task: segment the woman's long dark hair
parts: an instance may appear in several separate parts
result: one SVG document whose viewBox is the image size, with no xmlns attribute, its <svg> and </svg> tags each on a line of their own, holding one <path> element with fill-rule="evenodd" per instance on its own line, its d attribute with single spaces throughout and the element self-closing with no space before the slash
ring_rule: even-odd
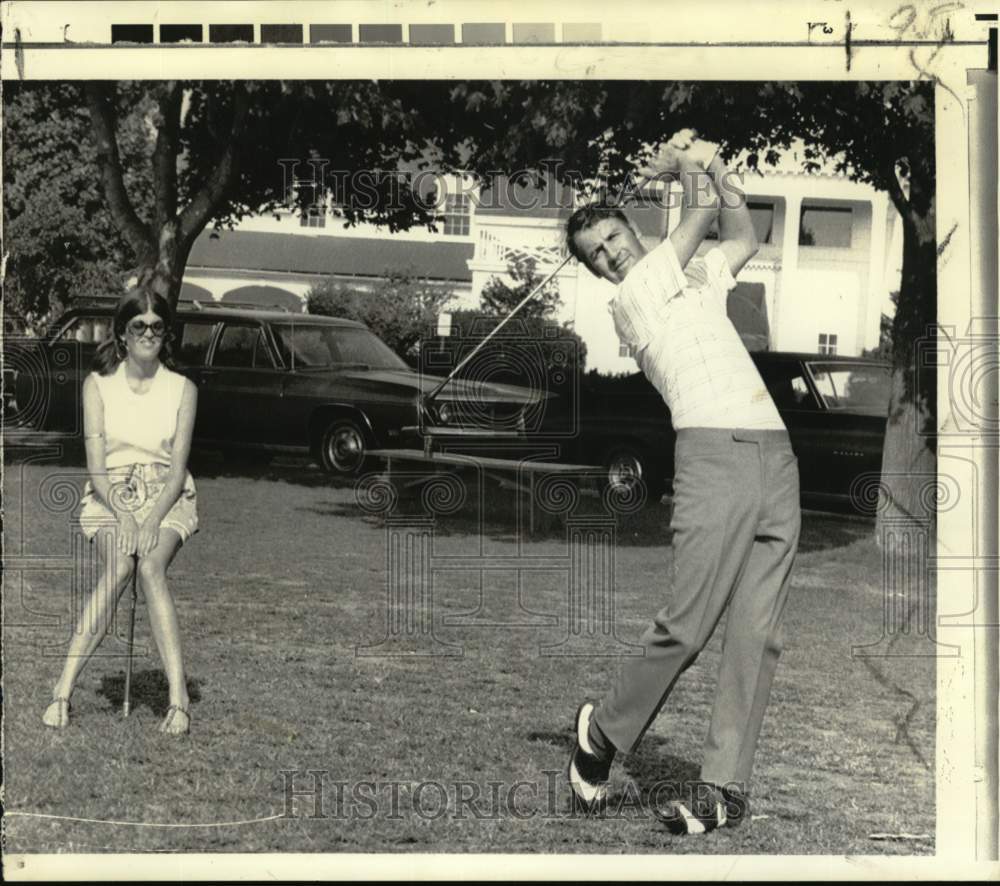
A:
<svg viewBox="0 0 1000 886">
<path fill-rule="evenodd" d="M 131 319 L 144 313 L 151 311 L 161 318 L 166 327 L 159 354 L 160 361 L 169 368 L 174 369 L 171 345 L 172 329 L 174 316 L 168 301 L 150 287 L 140 287 L 127 292 L 119 301 L 114 314 L 110 335 L 98 346 L 93 363 L 93 370 L 104 376 L 111 375 L 125 358 L 127 353 L 124 343 L 127 325 Z"/>
</svg>

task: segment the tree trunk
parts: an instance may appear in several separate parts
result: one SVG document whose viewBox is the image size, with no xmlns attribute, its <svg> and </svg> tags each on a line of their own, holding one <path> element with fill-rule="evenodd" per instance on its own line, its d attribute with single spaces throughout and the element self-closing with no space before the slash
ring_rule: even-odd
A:
<svg viewBox="0 0 1000 886">
<path fill-rule="evenodd" d="M 178 212 L 177 159 L 179 149 L 182 92 L 177 83 L 168 82 L 155 86 L 157 109 L 150 119 L 156 131 L 156 140 L 152 158 L 152 167 L 155 198 L 152 224 L 146 224 L 140 218 L 127 194 L 117 140 L 116 85 L 88 81 L 85 91 L 97 150 L 102 187 L 113 219 L 135 252 L 138 285 L 151 287 L 176 310 L 188 257 L 195 240 L 239 179 L 239 149 L 249 108 L 249 100 L 245 89 L 237 85 L 234 95 L 231 127 L 222 144 L 218 163 L 182 211 Z"/>
<path fill-rule="evenodd" d="M 192 244 L 183 242 L 178 236 L 178 223 L 175 218 L 165 223 L 157 233 L 158 248 L 156 254 L 149 254 L 140 265 L 137 274 L 139 286 L 147 285 L 168 301 L 172 309 L 176 310 L 182 285 L 184 273 Z"/>
<path fill-rule="evenodd" d="M 904 234 L 902 279 L 896 314 L 892 326 L 893 357 L 892 392 L 884 447 L 876 533 L 880 543 L 897 536 L 889 527 L 925 528 L 931 541 L 934 532 L 936 475 L 936 369 L 926 357 L 935 346 L 937 249 L 933 231 L 934 214 L 932 209 L 915 225 L 912 215 L 903 219 Z"/>
</svg>

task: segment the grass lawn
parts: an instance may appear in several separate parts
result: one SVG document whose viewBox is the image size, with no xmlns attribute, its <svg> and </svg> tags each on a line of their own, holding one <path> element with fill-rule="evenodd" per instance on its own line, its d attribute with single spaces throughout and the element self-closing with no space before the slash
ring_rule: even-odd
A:
<svg viewBox="0 0 1000 886">
<path fill-rule="evenodd" d="M 872 833 L 934 834 L 934 658 L 863 659 L 851 657 L 851 645 L 877 641 L 882 632 L 881 564 L 868 524 L 808 513 L 785 626 L 787 641 L 761 737 L 754 780 L 752 822 L 702 839 L 673 839 L 649 814 L 647 801 L 656 785 L 697 775 L 719 658 L 718 634 L 686 674 L 635 754 L 614 766 L 610 810 L 591 819 L 573 809 L 563 775 L 577 703 L 604 694 L 620 661 L 614 656 L 540 654 L 567 634 L 566 531 L 553 522 L 521 544 L 520 555 L 557 565 L 525 572 L 519 592 L 512 569 L 435 572 L 433 615 L 439 655 L 391 657 L 379 654 L 387 623 L 386 522 L 359 509 L 351 487 L 332 485 L 316 471 L 291 463 L 239 474 L 208 454 L 194 462 L 202 531 L 181 551 L 169 574 L 180 615 L 192 700 L 192 734 L 177 740 L 155 729 L 166 708 L 166 686 L 140 604 L 132 718 L 123 721 L 124 644 L 109 636 L 76 687 L 71 728 L 57 733 L 40 724 L 69 634 L 73 563 L 62 482 L 83 486 L 83 467 L 73 458 L 25 463 L 23 450 L 9 449 L 5 469 L 5 798 L 6 818 L 6 852 L 178 851 L 904 854 L 933 854 L 933 840 L 873 841 Z M 622 642 L 635 640 L 669 591 L 668 504 L 620 519 L 615 552 L 615 632 Z M 519 554 L 512 493 L 493 490 L 481 528 L 472 501 L 435 525 L 435 557 L 486 557 L 492 564 Z M 308 795 L 285 807 L 285 786 L 302 791 L 316 785 L 308 770 L 320 772 L 322 808 Z M 118 634 L 125 636 L 128 598 L 122 598 Z M 121 822 L 192 825 L 183 827 L 135 826 Z"/>
</svg>

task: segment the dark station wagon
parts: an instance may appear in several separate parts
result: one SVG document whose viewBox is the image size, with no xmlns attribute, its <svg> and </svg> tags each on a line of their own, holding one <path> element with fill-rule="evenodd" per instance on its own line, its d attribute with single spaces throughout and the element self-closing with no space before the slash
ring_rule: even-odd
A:
<svg viewBox="0 0 1000 886">
<path fill-rule="evenodd" d="M 628 486 L 641 477 L 650 501 L 657 501 L 673 476 L 674 435 L 667 406 L 641 373 L 584 385 L 573 405 L 519 386 L 453 380 L 427 408 L 423 398 L 441 379 L 415 372 L 367 327 L 353 321 L 300 314 L 231 308 L 203 308 L 178 312 L 172 342 L 177 367 L 199 385 L 199 406 L 195 430 L 195 445 L 221 448 L 234 458 L 265 457 L 277 452 L 311 453 L 326 471 L 350 477 L 367 468 L 370 449 L 420 449 L 431 435 L 437 449 L 516 457 L 520 443 L 529 448 L 546 441 L 545 422 L 566 408 L 574 409 L 576 433 L 560 436 L 553 460 L 603 467 L 607 484 Z M 852 484 L 860 474 L 880 472 L 889 397 L 889 365 L 878 360 L 806 353 L 753 352 L 753 358 L 788 429 L 799 463 L 803 500 L 821 507 L 849 503 Z M 79 436 L 82 432 L 82 380 L 110 324 L 111 307 L 71 309 L 43 338 L 5 343 L 4 389 L 7 423 Z"/>
<path fill-rule="evenodd" d="M 543 407 L 544 396 L 516 386 L 455 380 L 425 409 L 422 399 L 441 379 L 415 372 L 365 325 L 350 320 L 275 311 L 208 307 L 178 311 L 171 341 L 176 367 L 199 386 L 199 404 L 194 435 L 195 445 L 222 449 L 237 457 L 311 452 L 327 472 L 350 476 L 361 472 L 367 465 L 366 453 L 373 448 L 419 446 L 428 430 L 442 441 L 506 439 L 522 437 L 526 412 Z M 82 425 L 82 380 L 89 371 L 97 344 L 107 335 L 112 315 L 111 307 L 70 309 L 40 340 L 22 339 L 5 348 L 5 395 L 9 423 L 79 436 Z"/>
</svg>

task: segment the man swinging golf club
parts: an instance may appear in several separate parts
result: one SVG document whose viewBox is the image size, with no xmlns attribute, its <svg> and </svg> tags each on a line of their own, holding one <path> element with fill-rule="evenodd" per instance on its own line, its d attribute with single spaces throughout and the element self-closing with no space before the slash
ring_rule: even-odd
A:
<svg viewBox="0 0 1000 886">
<path fill-rule="evenodd" d="M 672 833 L 705 833 L 723 825 L 735 825 L 748 815 L 747 789 L 762 721 L 781 647 L 780 625 L 800 530 L 798 469 L 785 427 L 726 310 L 727 293 L 735 286 L 734 277 L 758 249 L 748 208 L 713 146 L 695 140 L 687 129 L 659 149 L 641 173 L 651 179 L 679 178 L 683 191 L 683 217 L 670 236 L 648 253 L 621 210 L 595 204 L 577 210 L 567 222 L 568 249 L 593 273 L 619 286 L 610 306 L 617 333 L 669 407 L 677 437 L 673 494 L 671 596 L 642 638 L 645 655 L 628 660 L 600 704 L 583 703 L 576 715 L 576 743 L 567 769 L 572 790 L 590 808 L 606 799 L 608 776 L 616 751 L 632 752 L 665 703 L 678 677 L 693 663 L 728 608 L 717 689 L 706 740 L 700 778 L 657 812 Z M 716 217 L 719 222 L 719 244 L 700 257 L 696 252 Z"/>
</svg>

